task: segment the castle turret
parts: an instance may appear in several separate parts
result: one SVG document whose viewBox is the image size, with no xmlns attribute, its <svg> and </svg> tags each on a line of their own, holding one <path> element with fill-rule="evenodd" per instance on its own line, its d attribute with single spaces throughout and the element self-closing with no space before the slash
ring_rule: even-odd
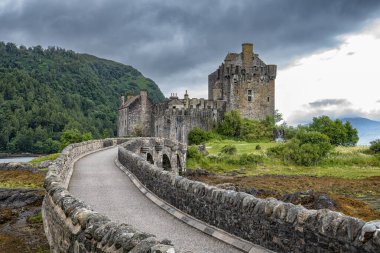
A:
<svg viewBox="0 0 380 253">
<path fill-rule="evenodd" d="M 243 69 L 244 67 L 247 71 L 248 70 L 252 67 L 253 67 L 253 44 L 251 43 L 243 43 L 242 46 L 242 57 Z"/>
</svg>

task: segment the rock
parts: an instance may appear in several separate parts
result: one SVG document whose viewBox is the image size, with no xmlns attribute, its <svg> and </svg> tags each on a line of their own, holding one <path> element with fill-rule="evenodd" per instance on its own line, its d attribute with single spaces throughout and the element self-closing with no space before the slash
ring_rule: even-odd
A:
<svg viewBox="0 0 380 253">
<path fill-rule="evenodd" d="M 285 202 L 289 202 L 295 204 L 300 204 L 307 208 L 319 210 L 320 209 L 325 209 L 336 210 L 336 205 L 335 201 L 328 197 L 328 195 L 323 193 L 320 193 L 312 191 L 309 191 L 305 192 L 296 192 L 291 194 L 287 194 L 282 197 L 281 200 Z"/>
<path fill-rule="evenodd" d="M 44 191 L 40 190 L 30 189 L 0 189 L 0 208 L 17 208 L 29 205 L 30 204 L 36 203 L 38 201 L 42 201 Z"/>
<path fill-rule="evenodd" d="M 380 230 L 380 220 L 376 220 L 368 222 L 362 227 L 362 229 L 359 239 L 361 242 L 366 242 L 372 238 L 376 232 Z"/>
<path fill-rule="evenodd" d="M 47 160 L 42 162 L 41 162 L 36 165 L 39 169 L 48 168 L 53 162 L 51 160 Z"/>
<path fill-rule="evenodd" d="M 237 187 L 232 183 L 224 183 L 216 185 L 216 187 L 227 190 L 231 190 L 236 191 L 237 189 Z"/>
<path fill-rule="evenodd" d="M 11 163 L 0 163 L 0 171 L 3 170 L 3 171 L 16 170 L 27 171 L 36 172 L 37 170 L 38 169 L 31 164 L 29 163 L 23 163 L 13 162 Z"/>
</svg>

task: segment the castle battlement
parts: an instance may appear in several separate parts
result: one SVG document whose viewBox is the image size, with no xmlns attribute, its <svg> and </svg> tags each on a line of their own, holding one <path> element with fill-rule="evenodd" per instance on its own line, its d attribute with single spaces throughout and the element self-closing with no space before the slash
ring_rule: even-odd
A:
<svg viewBox="0 0 380 253">
<path fill-rule="evenodd" d="M 125 97 L 121 97 L 121 105 L 119 109 L 118 126 L 118 136 L 129 136 L 139 134 L 145 136 L 161 137 L 165 138 L 174 139 L 186 143 L 188 133 L 192 128 L 197 127 L 207 130 L 212 128 L 223 119 L 225 113 L 234 110 L 239 111 L 243 117 L 258 120 L 264 119 L 268 116 L 273 116 L 275 107 L 275 80 L 277 73 L 277 65 L 266 65 L 259 57 L 259 55 L 254 53 L 252 43 L 242 43 L 242 53 L 228 53 L 225 58 L 223 63 L 213 72 L 208 77 L 208 99 L 200 98 L 190 98 L 186 90 L 183 98 L 179 98 L 177 93 L 171 93 L 170 97 L 163 102 L 158 104 L 153 104 L 148 97 L 146 91 L 142 91 L 139 96 L 130 97 L 125 101 Z"/>
</svg>

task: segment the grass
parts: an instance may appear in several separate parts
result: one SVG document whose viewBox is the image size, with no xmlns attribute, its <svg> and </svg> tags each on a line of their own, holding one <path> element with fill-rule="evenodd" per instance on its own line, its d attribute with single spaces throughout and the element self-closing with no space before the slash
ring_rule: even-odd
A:
<svg viewBox="0 0 380 253">
<path fill-rule="evenodd" d="M 42 222 L 42 214 L 40 211 L 38 214 L 30 216 L 27 218 L 27 222 L 31 224 L 35 224 L 37 223 L 41 224 Z"/>
<path fill-rule="evenodd" d="M 41 162 L 49 160 L 53 160 L 52 161 L 56 159 L 60 154 L 61 153 L 55 153 L 53 154 L 52 154 L 44 156 L 38 157 L 30 161 L 30 163 L 35 164 L 41 163 Z"/>
<path fill-rule="evenodd" d="M 280 144 L 272 142 L 266 143 L 252 143 L 243 141 L 229 140 L 218 140 L 216 141 L 210 141 L 205 144 L 209 155 L 200 159 L 189 158 L 187 164 L 188 169 L 193 169 L 201 167 L 211 172 L 219 174 L 224 174 L 230 172 L 235 172 L 239 173 L 243 171 L 245 176 L 270 175 L 309 176 L 324 177 L 332 177 L 352 179 L 361 179 L 376 176 L 380 176 L 380 159 L 372 155 L 368 154 L 368 147 L 336 147 L 330 155 L 317 166 L 312 166 L 308 167 L 290 164 L 285 164 L 280 160 L 271 157 L 267 157 L 266 153 L 267 149 Z M 231 163 L 231 160 L 237 159 L 244 154 L 254 154 L 262 157 L 262 161 L 258 164 L 247 164 L 241 165 Z M 220 156 L 220 150 L 226 145 L 235 145 L 237 150 L 237 155 L 230 157 L 224 157 Z M 257 150 L 255 146 L 260 145 L 261 149 Z"/>
<path fill-rule="evenodd" d="M 0 188 L 9 188 L 7 189 L 16 188 L 33 188 L 37 189 L 42 188 L 45 175 L 44 173 L 36 172 L 35 173 L 28 171 L 21 171 L 11 170 L 9 171 L 0 171 Z"/>
</svg>

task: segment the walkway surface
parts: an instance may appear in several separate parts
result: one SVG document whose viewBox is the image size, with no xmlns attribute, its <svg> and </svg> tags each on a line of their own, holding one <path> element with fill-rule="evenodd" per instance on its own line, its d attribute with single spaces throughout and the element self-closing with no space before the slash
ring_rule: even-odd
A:
<svg viewBox="0 0 380 253">
<path fill-rule="evenodd" d="M 160 240 L 164 239 L 168 239 L 172 241 L 176 248 L 183 252 L 190 251 L 197 253 L 237 253 L 241 251 L 202 232 L 194 228 L 187 225 L 156 205 L 142 194 L 130 180 L 128 176 L 113 164 L 117 154 L 117 148 L 113 148 L 88 155 L 75 163 L 74 171 L 69 186 L 69 191 L 78 198 L 84 201 L 96 211 L 107 215 L 111 220 L 115 222 L 131 224 L 141 231 L 147 232 L 156 235 Z"/>
</svg>

